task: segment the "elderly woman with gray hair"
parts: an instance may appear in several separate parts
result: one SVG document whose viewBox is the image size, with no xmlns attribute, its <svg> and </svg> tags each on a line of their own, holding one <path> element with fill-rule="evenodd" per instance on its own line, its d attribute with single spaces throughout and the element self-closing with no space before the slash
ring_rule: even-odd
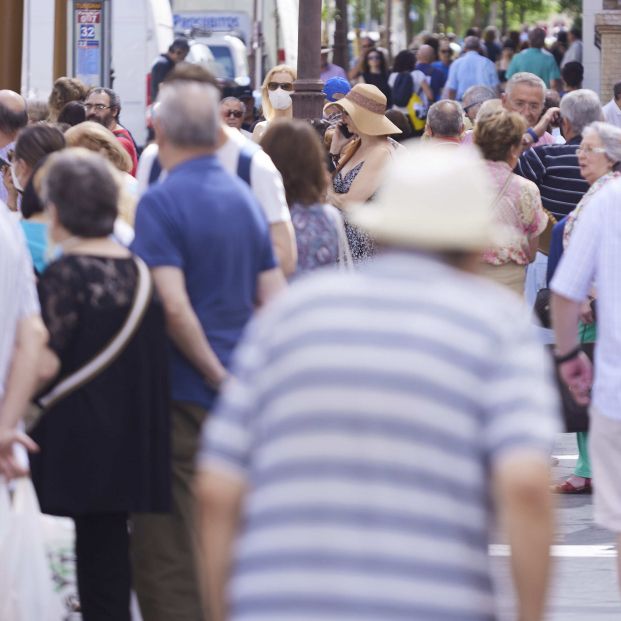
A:
<svg viewBox="0 0 621 621">
<path fill-rule="evenodd" d="M 53 382 L 38 399 L 44 410 L 30 434 L 41 450 L 30 457 L 31 473 L 43 513 L 74 518 L 76 534 L 76 570 L 83 621 L 130 621 L 129 513 L 167 513 L 171 508 L 170 423 L 164 312 L 154 295 L 150 273 L 145 264 L 111 238 L 117 216 L 118 188 L 110 165 L 102 156 L 83 149 L 71 148 L 52 154 L 43 168 L 43 200 L 49 213 L 49 237 L 63 254 L 46 268 L 38 283 L 42 314 L 50 339 L 41 358 L 41 373 Z"/>
<path fill-rule="evenodd" d="M 582 131 L 582 140 L 577 152 L 581 175 L 591 186 L 574 210 L 553 228 L 551 247 L 548 265 L 548 282 L 550 282 L 563 252 L 571 241 L 571 237 L 582 212 L 597 192 L 609 182 L 621 175 L 621 129 L 605 122 L 593 122 Z M 565 480 L 553 486 L 553 492 L 564 494 L 590 493 L 592 489 L 590 461 L 588 451 L 588 432 L 577 432 L 577 440 L 579 457 L 573 474 Z M 596 339 L 596 329 L 593 303 L 596 296 L 594 288 L 581 311 L 580 338 L 582 344 L 594 343 Z"/>
</svg>

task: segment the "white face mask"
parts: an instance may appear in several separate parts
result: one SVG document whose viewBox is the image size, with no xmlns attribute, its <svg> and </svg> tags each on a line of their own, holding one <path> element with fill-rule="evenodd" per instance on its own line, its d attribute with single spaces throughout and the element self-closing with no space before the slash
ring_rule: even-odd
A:
<svg viewBox="0 0 621 621">
<path fill-rule="evenodd" d="M 24 190 L 15 172 L 15 168 L 14 164 L 11 164 L 10 168 L 12 181 L 15 188 L 18 192 L 22 193 L 25 191 Z"/>
<path fill-rule="evenodd" d="M 269 92 L 269 99 L 272 106 L 275 110 L 286 110 L 290 108 L 292 104 L 292 100 L 291 96 L 289 92 L 285 91 L 281 88 L 278 88 L 277 90 Z"/>
</svg>

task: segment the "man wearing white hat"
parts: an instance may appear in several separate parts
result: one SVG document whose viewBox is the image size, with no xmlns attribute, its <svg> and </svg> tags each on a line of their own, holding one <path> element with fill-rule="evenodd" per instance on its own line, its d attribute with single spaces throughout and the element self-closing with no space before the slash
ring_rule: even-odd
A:
<svg viewBox="0 0 621 621">
<path fill-rule="evenodd" d="M 547 584 L 552 533 L 548 472 L 549 452 L 556 428 L 556 396 L 545 355 L 531 333 L 530 319 L 511 294 L 469 272 L 479 262 L 479 253 L 497 238 L 492 223 L 493 197 L 482 161 L 470 150 L 419 144 L 397 155 L 375 202 L 352 210 L 352 219 L 376 238 L 384 253 L 354 274 L 321 274 L 293 287 L 254 321 L 237 353 L 234 376 L 204 432 L 198 487 L 203 509 L 204 561 L 214 620 L 270 621 L 331 619 L 381 621 L 433 619 L 437 621 L 489 621 L 495 618 L 488 559 L 491 507 L 502 513 L 511 545 L 519 619 L 542 620 Z"/>
</svg>

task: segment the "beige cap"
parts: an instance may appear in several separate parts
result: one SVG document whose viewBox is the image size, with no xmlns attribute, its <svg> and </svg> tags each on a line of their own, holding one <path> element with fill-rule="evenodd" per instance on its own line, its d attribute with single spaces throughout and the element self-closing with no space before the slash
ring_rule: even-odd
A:
<svg viewBox="0 0 621 621">
<path fill-rule="evenodd" d="M 464 146 L 450 149 L 429 142 L 408 144 L 397 153 L 386 169 L 385 179 L 374 201 L 350 208 L 350 221 L 370 233 L 376 240 L 392 245 L 432 250 L 482 250 L 500 242 L 504 237 L 494 221 L 493 204 L 495 197 L 491 179 L 484 162 L 476 149 Z"/>
</svg>

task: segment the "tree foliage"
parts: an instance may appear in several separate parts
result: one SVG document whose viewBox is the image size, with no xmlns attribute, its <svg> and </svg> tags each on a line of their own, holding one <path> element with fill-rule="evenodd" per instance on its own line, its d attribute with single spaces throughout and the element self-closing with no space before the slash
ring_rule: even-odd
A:
<svg viewBox="0 0 621 621">
<path fill-rule="evenodd" d="M 423 29 L 425 16 L 429 9 L 433 10 L 435 19 L 434 28 L 447 31 L 451 30 L 463 34 L 463 30 L 473 26 L 483 27 L 489 24 L 491 16 L 496 15 L 496 24 L 500 29 L 503 25 L 511 29 L 518 28 L 523 24 L 545 19 L 553 13 L 562 11 L 576 17 L 582 12 L 582 0 L 403 0 L 405 15 L 410 15 L 410 10 L 414 9 L 419 18 L 412 26 L 415 31 Z M 365 24 L 368 0 L 349 0 L 354 12 L 355 23 Z M 371 17 L 381 23 L 383 19 L 385 0 L 371 0 Z"/>
</svg>

